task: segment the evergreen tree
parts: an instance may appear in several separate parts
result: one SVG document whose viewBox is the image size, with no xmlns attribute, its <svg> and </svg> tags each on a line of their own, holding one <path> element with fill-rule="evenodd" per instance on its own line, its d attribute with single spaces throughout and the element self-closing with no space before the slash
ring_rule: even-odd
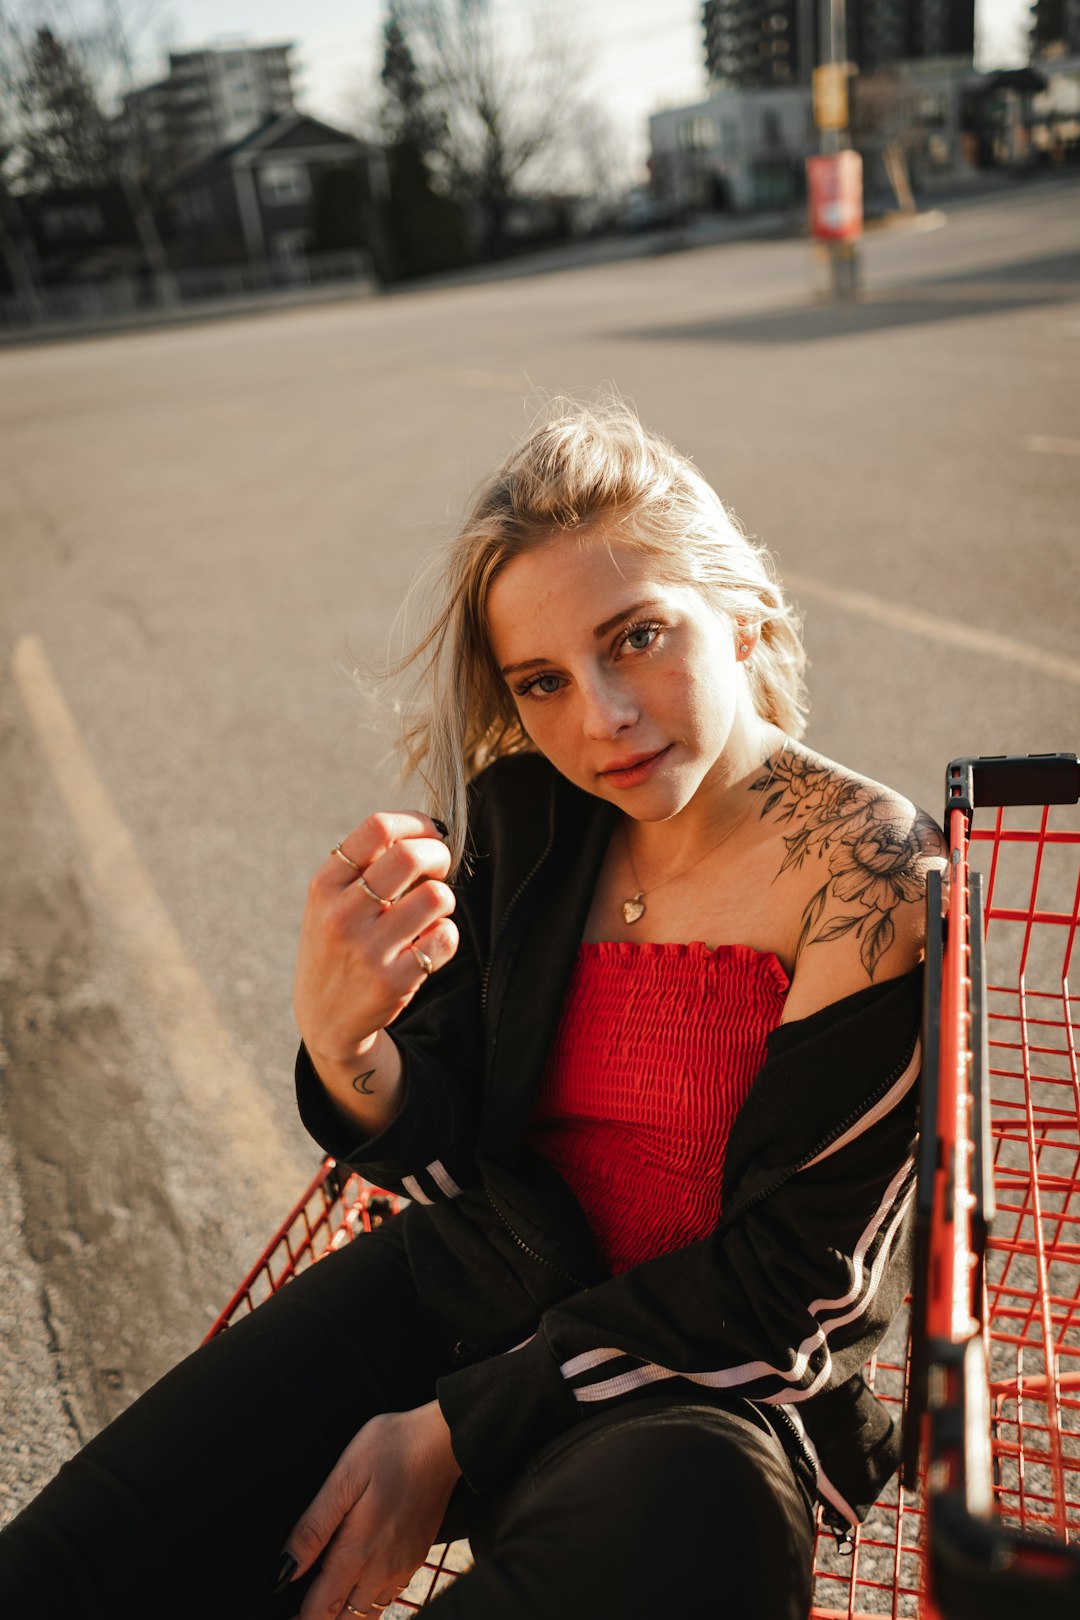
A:
<svg viewBox="0 0 1080 1620">
<path fill-rule="evenodd" d="M 112 160 L 107 123 L 82 64 L 48 27 L 38 27 L 26 48 L 14 88 L 20 127 L 18 143 L 16 179 L 20 190 L 39 191 L 104 183 L 111 175 Z"/>
<path fill-rule="evenodd" d="M 444 123 L 431 109 L 427 89 L 421 77 L 409 42 L 405 18 L 399 0 L 390 0 L 383 32 L 383 63 L 380 76 L 384 91 L 381 110 L 380 125 L 387 144 L 392 147 L 404 142 L 412 143 L 422 157 L 427 158 L 437 147 Z"/>
<path fill-rule="evenodd" d="M 458 267 L 469 260 L 468 241 L 463 212 L 458 202 L 433 187 L 431 163 L 446 136 L 445 120 L 434 107 L 410 46 L 406 16 L 398 0 L 390 0 L 384 27 L 384 50 L 381 80 L 384 89 L 379 121 L 386 145 L 386 195 L 372 206 L 378 209 L 377 229 L 369 229 L 369 239 L 381 279 L 400 279 Z"/>
</svg>

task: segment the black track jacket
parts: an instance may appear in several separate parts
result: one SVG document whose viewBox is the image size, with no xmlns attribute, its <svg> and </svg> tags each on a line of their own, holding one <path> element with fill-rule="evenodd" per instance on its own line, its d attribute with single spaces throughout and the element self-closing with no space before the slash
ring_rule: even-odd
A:
<svg viewBox="0 0 1080 1620">
<path fill-rule="evenodd" d="M 465 1479 L 478 1492 L 504 1484 L 540 1446 L 586 1415 L 668 1387 L 704 1400 L 751 1400 L 789 1443 L 793 1434 L 817 1470 L 819 1493 L 832 1520 L 852 1525 L 864 1517 L 899 1459 L 896 1430 L 860 1372 L 904 1297 L 910 1268 L 921 970 L 868 988 L 770 1033 L 766 1058 L 734 1123 L 726 1152 L 720 1221 L 711 1235 L 611 1277 L 599 1260 L 582 1210 L 565 1182 L 524 1140 L 616 811 L 567 782 L 539 755 L 499 760 L 471 788 L 472 871 L 457 889 L 461 943 L 456 957 L 424 985 L 390 1031 L 404 1058 L 405 1097 L 399 1114 L 380 1136 L 360 1142 L 330 1103 L 302 1046 L 297 1065 L 298 1100 L 305 1125 L 325 1150 L 369 1179 L 414 1200 L 402 1218 L 417 1287 L 444 1330 L 453 1368 L 436 1389 Z"/>
</svg>

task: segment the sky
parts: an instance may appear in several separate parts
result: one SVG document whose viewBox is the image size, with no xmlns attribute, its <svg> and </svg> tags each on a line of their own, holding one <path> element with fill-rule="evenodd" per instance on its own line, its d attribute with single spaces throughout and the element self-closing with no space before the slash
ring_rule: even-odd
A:
<svg viewBox="0 0 1080 1620">
<path fill-rule="evenodd" d="M 295 42 L 297 102 L 306 110 L 334 122 L 351 122 L 358 104 L 370 99 L 378 69 L 385 0 L 172 0 L 162 0 L 146 33 L 144 53 L 148 75 L 156 75 L 168 44 L 187 46 L 218 42 L 231 35 L 252 43 Z M 656 110 L 700 100 L 705 90 L 700 0 L 562 0 L 564 13 L 593 65 L 584 88 L 607 111 L 635 165 L 642 164 L 647 149 L 647 116 Z M 1023 60 L 1023 44 L 1031 0 L 976 0 L 977 63 L 984 68 L 1015 64 Z M 528 0 L 494 0 L 509 18 L 527 16 L 532 8 Z M 548 0 L 545 10 L 559 12 Z"/>
</svg>

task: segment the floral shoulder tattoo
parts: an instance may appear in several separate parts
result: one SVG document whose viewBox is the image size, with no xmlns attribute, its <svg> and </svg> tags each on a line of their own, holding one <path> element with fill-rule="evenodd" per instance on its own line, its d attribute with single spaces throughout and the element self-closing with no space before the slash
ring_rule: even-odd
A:
<svg viewBox="0 0 1080 1620">
<path fill-rule="evenodd" d="M 775 763 L 770 758 L 750 790 L 766 795 L 760 809 L 761 818 L 773 817 L 790 828 L 784 835 L 785 853 L 779 872 L 798 870 L 814 857 L 829 873 L 805 905 L 796 957 L 805 946 L 832 941 L 852 932 L 860 942 L 860 958 L 871 981 L 878 962 L 897 937 L 892 913 L 899 904 L 920 899 L 925 889 L 919 863 L 924 856 L 942 853 L 941 835 L 931 818 L 919 810 L 914 817 L 898 815 L 895 800 L 866 782 L 843 777 L 820 760 L 785 748 Z M 860 904 L 860 912 L 831 911 L 836 902 Z"/>
</svg>

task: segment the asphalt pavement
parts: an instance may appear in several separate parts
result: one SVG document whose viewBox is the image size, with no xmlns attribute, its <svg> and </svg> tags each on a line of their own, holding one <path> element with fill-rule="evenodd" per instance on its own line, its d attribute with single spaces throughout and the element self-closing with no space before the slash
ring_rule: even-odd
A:
<svg viewBox="0 0 1080 1620">
<path fill-rule="evenodd" d="M 470 487 L 525 429 L 543 394 L 611 382 L 698 464 L 749 529 L 769 542 L 805 614 L 813 703 L 809 743 L 939 810 L 944 764 L 956 754 L 1078 750 L 1080 681 L 1080 184 L 1061 182 L 946 206 L 936 229 L 871 236 L 863 249 L 864 298 L 844 307 L 817 301 L 824 269 L 806 241 L 741 242 L 508 279 L 0 353 L 0 636 L 7 679 L 0 686 L 0 1015 L 0 1400 L 0 1519 L 17 1509 L 77 1444 L 197 1341 L 318 1159 L 291 1106 L 291 970 L 306 881 L 331 845 L 374 807 L 413 802 L 394 780 L 387 717 L 348 674 L 392 651 L 401 601 L 417 567 L 449 533 Z"/>
</svg>

